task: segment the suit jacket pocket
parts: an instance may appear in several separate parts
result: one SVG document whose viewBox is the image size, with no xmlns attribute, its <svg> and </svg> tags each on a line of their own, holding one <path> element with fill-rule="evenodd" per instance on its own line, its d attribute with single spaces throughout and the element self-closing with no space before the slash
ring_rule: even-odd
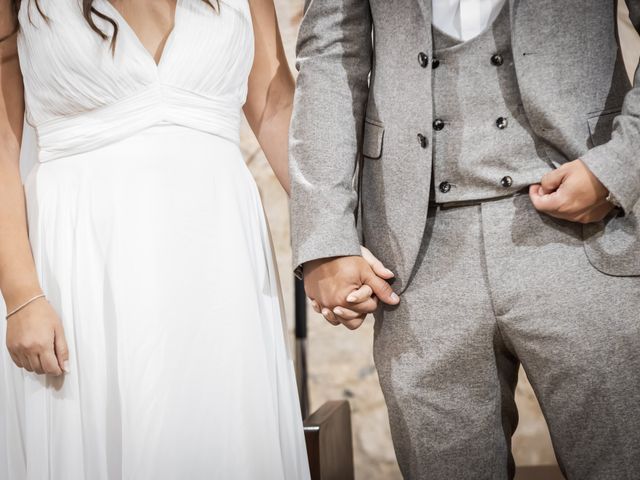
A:
<svg viewBox="0 0 640 480">
<path fill-rule="evenodd" d="M 589 262 L 597 269 L 603 273 L 614 276 L 640 276 L 640 203 L 634 210 L 624 217 L 610 218 L 603 222 L 583 225 L 584 248 Z"/>
<path fill-rule="evenodd" d="M 640 203 L 624 217 L 609 218 L 605 221 L 583 226 L 584 245 L 586 254 L 591 264 L 600 271 L 606 274 L 616 276 L 640 276 Z M 614 120 L 620 113 L 620 108 L 613 108 L 591 114 L 587 120 L 592 147 L 604 144 L 610 140 Z"/>
<path fill-rule="evenodd" d="M 382 151 L 384 132 L 384 128 L 381 123 L 375 121 L 370 119 L 365 119 L 362 152 L 364 157 L 372 159 L 379 159 L 382 155 Z"/>
<path fill-rule="evenodd" d="M 613 129 L 613 121 L 621 112 L 621 108 L 614 108 L 590 114 L 587 120 L 592 147 L 598 146 L 608 142 L 611 138 L 611 134 Z"/>
</svg>

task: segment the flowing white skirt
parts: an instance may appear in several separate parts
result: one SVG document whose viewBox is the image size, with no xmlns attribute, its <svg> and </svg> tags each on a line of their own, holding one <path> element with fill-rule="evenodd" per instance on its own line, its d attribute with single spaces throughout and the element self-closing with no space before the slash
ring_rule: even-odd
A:
<svg viewBox="0 0 640 480">
<path fill-rule="evenodd" d="M 30 232 L 34 255 L 45 292 L 63 321 L 70 349 L 70 373 L 59 379 L 27 373 L 13 366 L 4 347 L 0 362 L 0 478 L 15 480 L 94 480 L 307 479 L 309 475 L 292 362 L 286 346 L 277 278 L 268 232 L 257 188 L 235 144 L 211 135 L 175 126 L 155 127 L 100 150 L 36 165 L 26 182 Z"/>
</svg>

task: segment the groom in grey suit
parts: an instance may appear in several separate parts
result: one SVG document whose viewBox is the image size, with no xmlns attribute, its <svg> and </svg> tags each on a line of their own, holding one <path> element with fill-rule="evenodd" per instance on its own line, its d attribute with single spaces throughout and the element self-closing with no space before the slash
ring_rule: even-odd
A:
<svg viewBox="0 0 640 480">
<path fill-rule="evenodd" d="M 330 321 L 356 328 L 365 314 L 375 309 L 375 359 L 389 411 L 396 454 L 406 479 L 511 479 L 514 469 L 509 445 L 518 420 L 513 396 L 520 363 L 525 368 L 545 414 L 559 463 L 569 480 L 640 479 L 640 83 L 629 84 L 617 43 L 616 3 L 612 0 L 505 0 L 482 32 L 465 41 L 435 27 L 432 0 L 308 0 L 298 42 L 298 81 L 291 138 L 292 220 L 294 263 L 302 268 L 307 292 Z M 390 286 L 375 275 L 360 255 L 361 240 L 396 275 Z M 351 291 L 364 286 L 375 294 L 364 301 L 349 302 Z M 627 0 L 632 22 L 640 28 L 640 0 Z"/>
</svg>

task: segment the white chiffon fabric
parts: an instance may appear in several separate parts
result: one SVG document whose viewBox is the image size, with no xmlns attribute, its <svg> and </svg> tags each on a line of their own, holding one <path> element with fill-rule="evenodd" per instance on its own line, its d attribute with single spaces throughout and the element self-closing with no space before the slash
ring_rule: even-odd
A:
<svg viewBox="0 0 640 480">
<path fill-rule="evenodd" d="M 247 0 L 222 1 L 220 16 L 200 0 L 178 0 L 175 25 L 158 66 L 108 0 L 95 1 L 96 8 L 117 21 L 119 28 L 115 52 L 83 20 L 79 0 L 39 0 L 50 21 L 43 22 L 31 2 L 24 1 L 20 14 L 19 54 L 24 77 L 28 122 L 34 126 L 37 161 L 25 181 L 31 243 L 42 286 L 63 322 L 70 348 L 70 373 L 61 378 L 33 375 L 14 366 L 4 348 L 0 361 L 0 478 L 15 480 L 309 479 L 309 473 L 292 363 L 285 341 L 277 275 L 259 193 L 238 149 L 239 122 L 253 56 L 253 37 Z M 95 16 L 98 26 L 109 33 L 111 26 Z"/>
</svg>

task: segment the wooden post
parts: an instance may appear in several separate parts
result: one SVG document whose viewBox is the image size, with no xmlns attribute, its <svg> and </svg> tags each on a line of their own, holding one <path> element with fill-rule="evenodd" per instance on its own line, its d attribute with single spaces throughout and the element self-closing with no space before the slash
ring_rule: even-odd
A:
<svg viewBox="0 0 640 480">
<path fill-rule="evenodd" d="M 354 480 L 353 448 L 352 441 L 351 413 L 348 401 L 342 401 L 330 401 L 326 403 L 318 410 L 306 419 L 304 427 L 312 480 Z"/>
</svg>

